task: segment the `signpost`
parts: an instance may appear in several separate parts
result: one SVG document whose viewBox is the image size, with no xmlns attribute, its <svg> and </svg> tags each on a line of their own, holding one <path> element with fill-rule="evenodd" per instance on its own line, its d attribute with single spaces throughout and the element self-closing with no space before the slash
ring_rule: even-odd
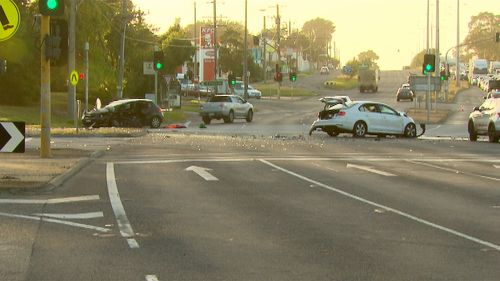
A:
<svg viewBox="0 0 500 281">
<path fill-rule="evenodd" d="M 9 39 L 16 33 L 19 28 L 20 22 L 20 12 L 16 4 L 11 0 L 0 0 L 0 42 L 5 41 Z"/>
<path fill-rule="evenodd" d="M 13 153 L 25 153 L 25 122 L 0 122 L 0 152 Z"/>
</svg>

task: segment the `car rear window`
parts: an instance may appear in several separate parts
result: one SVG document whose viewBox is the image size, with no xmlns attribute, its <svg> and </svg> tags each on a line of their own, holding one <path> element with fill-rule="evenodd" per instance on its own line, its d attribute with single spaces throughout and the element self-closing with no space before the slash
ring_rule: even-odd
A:
<svg viewBox="0 0 500 281">
<path fill-rule="evenodd" d="M 229 97 L 225 96 L 216 96 L 212 97 L 209 101 L 210 102 L 230 102 Z"/>
</svg>

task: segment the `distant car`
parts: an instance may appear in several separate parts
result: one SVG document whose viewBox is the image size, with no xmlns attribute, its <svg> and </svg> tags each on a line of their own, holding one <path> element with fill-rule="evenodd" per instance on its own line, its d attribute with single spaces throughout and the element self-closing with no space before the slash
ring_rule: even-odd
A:
<svg viewBox="0 0 500 281">
<path fill-rule="evenodd" d="M 314 131 L 320 129 L 332 136 L 336 136 L 341 133 L 352 133 L 354 137 L 363 137 L 368 134 L 381 135 L 397 135 L 412 138 L 417 137 L 415 121 L 404 113 L 396 111 L 387 105 L 381 103 L 368 101 L 355 101 L 343 107 L 329 119 L 318 119 L 311 125 L 310 134 Z"/>
<path fill-rule="evenodd" d="M 409 87 L 405 87 L 403 86 L 397 90 L 396 97 L 396 99 L 398 102 L 403 99 L 413 101 L 414 97 L 414 93 L 413 92 Z"/>
<path fill-rule="evenodd" d="M 247 93 L 249 98 L 254 98 L 259 99 L 262 97 L 262 93 L 261 91 L 254 88 L 250 85 L 248 85 Z M 237 81 L 235 86 L 234 87 L 234 94 L 235 94 L 242 97 L 244 96 L 244 83 L 241 81 Z"/>
<path fill-rule="evenodd" d="M 499 141 L 500 137 L 500 98 L 491 97 L 485 100 L 482 105 L 473 109 L 469 116 L 468 128 L 469 136 L 470 141 L 477 141 L 478 135 L 484 135 L 488 136 L 489 141 L 494 143 Z"/>
<path fill-rule="evenodd" d="M 401 88 L 406 88 L 410 89 L 410 84 L 408 83 L 403 83 L 401 86 Z"/>
<path fill-rule="evenodd" d="M 498 90 L 493 90 L 488 93 L 487 96 L 484 97 L 485 100 L 492 98 L 500 98 L 500 89 Z"/>
<path fill-rule="evenodd" d="M 329 68 L 327 66 L 323 66 L 322 68 L 321 66 L 320 73 L 322 75 L 328 75 L 330 72 Z"/>
<path fill-rule="evenodd" d="M 150 100 L 144 99 L 125 99 L 112 102 L 103 108 L 92 111 L 85 114 L 82 121 L 85 127 L 138 127 L 149 126 L 153 128 L 159 128 L 164 119 L 162 109 Z"/>
<path fill-rule="evenodd" d="M 218 120 L 223 119 L 224 123 L 233 123 L 234 119 L 244 119 L 248 122 L 252 122 L 253 118 L 254 110 L 253 105 L 245 100 L 239 96 L 235 95 L 215 95 L 210 98 L 207 102 L 200 105 L 200 115 L 202 119 L 205 124 L 210 124 L 212 119 L 216 119 Z"/>
</svg>

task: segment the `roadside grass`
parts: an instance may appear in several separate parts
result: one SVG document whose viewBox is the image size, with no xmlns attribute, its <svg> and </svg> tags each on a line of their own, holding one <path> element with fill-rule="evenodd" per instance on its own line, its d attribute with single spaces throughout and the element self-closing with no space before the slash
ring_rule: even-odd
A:
<svg viewBox="0 0 500 281">
<path fill-rule="evenodd" d="M 38 104 L 27 106 L 14 106 L 0 105 L 0 121 L 14 121 L 25 122 L 27 126 L 31 125 L 40 126 L 40 105 Z M 51 127 L 73 127 L 74 125 L 72 120 L 66 115 L 66 93 L 58 92 L 53 92 L 51 95 Z"/>
<path fill-rule="evenodd" d="M 337 77 L 332 80 L 326 81 L 324 84 L 325 87 L 329 89 L 338 90 L 349 90 L 354 89 L 358 87 L 358 82 L 356 78 L 342 75 L 342 76 Z"/>
<path fill-rule="evenodd" d="M 312 91 L 302 88 L 293 87 L 293 88 L 289 86 L 282 86 L 280 89 L 280 97 L 306 97 L 317 96 L 315 95 L 317 94 Z M 277 83 L 274 83 L 270 84 L 260 84 L 256 86 L 262 93 L 262 98 L 277 97 L 278 95 L 278 88 Z"/>
<path fill-rule="evenodd" d="M 460 81 L 461 83 L 459 87 L 457 89 L 456 84 L 454 81 L 450 81 L 449 84 L 447 100 L 447 102 L 454 102 L 455 98 L 456 98 L 457 94 L 464 90 L 469 89 L 470 87 L 469 83 L 466 81 Z"/>
</svg>

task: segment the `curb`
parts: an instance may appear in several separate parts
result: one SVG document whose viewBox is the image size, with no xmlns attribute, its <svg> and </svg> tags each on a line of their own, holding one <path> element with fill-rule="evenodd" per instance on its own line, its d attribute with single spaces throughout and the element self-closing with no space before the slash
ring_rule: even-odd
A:
<svg viewBox="0 0 500 281">
<path fill-rule="evenodd" d="M 57 176 L 47 183 L 41 186 L 41 190 L 46 191 L 52 191 L 60 186 L 96 159 L 104 155 L 104 151 L 98 150 L 100 151 L 95 151 L 87 158 L 82 159 L 75 165 L 63 174 Z"/>
</svg>

